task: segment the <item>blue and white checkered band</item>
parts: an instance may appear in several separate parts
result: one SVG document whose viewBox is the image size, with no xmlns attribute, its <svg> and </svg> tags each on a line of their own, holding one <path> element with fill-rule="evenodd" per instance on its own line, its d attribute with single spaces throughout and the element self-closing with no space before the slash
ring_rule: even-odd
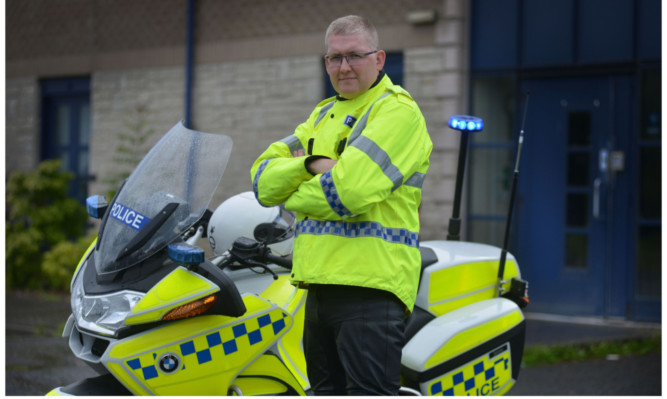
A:
<svg viewBox="0 0 667 399">
<path fill-rule="evenodd" d="M 321 185 L 327 201 L 334 212 L 340 216 L 344 218 L 348 218 L 358 216 L 354 214 L 343 205 L 341 200 L 338 194 L 334 183 L 332 174 L 330 170 L 321 175 L 320 180 Z"/>
<path fill-rule="evenodd" d="M 269 161 L 273 160 L 271 158 L 262 162 L 257 170 L 253 182 L 253 191 L 257 200 L 259 204 L 266 207 L 266 205 L 262 204 L 260 200 L 259 201 L 258 187 L 258 183 L 261 175 Z"/>
<path fill-rule="evenodd" d="M 419 234 L 406 229 L 392 228 L 386 228 L 379 223 L 370 221 L 356 222 L 334 221 L 323 221 L 308 219 L 298 223 L 296 227 L 296 234 L 327 235 L 333 235 L 350 238 L 369 237 L 373 237 L 382 239 L 390 243 L 402 244 L 417 248 L 419 247 Z"/>
</svg>

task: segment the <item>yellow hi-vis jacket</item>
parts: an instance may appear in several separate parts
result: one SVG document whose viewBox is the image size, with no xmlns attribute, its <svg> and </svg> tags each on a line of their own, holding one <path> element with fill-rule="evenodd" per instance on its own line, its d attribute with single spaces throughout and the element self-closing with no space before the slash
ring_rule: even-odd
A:
<svg viewBox="0 0 667 399">
<path fill-rule="evenodd" d="M 411 312 L 416 298 L 421 260 L 419 249 L 419 221 L 418 210 L 421 200 L 421 187 L 428 168 L 432 145 L 422 113 L 407 91 L 396 85 L 385 75 L 377 84 L 360 96 L 350 100 L 331 98 L 319 103 L 306 122 L 297 127 L 294 134 L 272 144 L 253 164 L 251 174 L 255 195 L 262 206 L 274 206 L 284 203 L 287 210 L 296 211 L 297 223 L 293 254 L 292 284 L 302 286 L 309 284 L 330 284 L 360 286 L 393 292 Z M 293 158 L 293 151 L 303 149 L 307 155 L 324 156 L 339 161 L 330 171 L 314 176 L 305 168 L 306 157 Z"/>
</svg>

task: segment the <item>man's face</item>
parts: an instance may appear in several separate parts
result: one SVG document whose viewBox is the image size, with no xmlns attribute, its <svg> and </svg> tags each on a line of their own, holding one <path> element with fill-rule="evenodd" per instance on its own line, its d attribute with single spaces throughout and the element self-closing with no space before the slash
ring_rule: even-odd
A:
<svg viewBox="0 0 667 399">
<path fill-rule="evenodd" d="M 383 68 L 386 54 L 382 50 L 378 50 L 376 53 L 364 56 L 359 64 L 351 67 L 348 62 L 344 57 L 340 66 L 334 65 L 330 65 L 325 61 L 326 69 L 335 90 L 343 97 L 349 99 L 355 98 L 368 90 L 377 78 L 379 71 Z M 331 35 L 328 39 L 328 47 L 327 56 L 356 54 L 360 55 L 374 50 L 368 44 L 363 34 L 354 34 L 350 35 Z"/>
</svg>

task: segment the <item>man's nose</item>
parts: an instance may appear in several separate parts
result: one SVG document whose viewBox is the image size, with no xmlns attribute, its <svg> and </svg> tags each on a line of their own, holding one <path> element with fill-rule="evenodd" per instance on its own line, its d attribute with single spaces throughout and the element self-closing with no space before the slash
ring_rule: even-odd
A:
<svg viewBox="0 0 667 399">
<path fill-rule="evenodd" d="M 341 61 L 341 64 L 340 69 L 345 70 L 350 70 L 351 68 L 347 59 L 347 57 L 343 57 Z"/>
</svg>

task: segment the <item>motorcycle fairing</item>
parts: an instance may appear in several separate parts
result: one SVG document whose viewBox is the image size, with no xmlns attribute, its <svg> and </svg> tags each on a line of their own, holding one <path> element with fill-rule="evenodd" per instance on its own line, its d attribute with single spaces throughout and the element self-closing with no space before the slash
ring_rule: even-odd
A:
<svg viewBox="0 0 667 399">
<path fill-rule="evenodd" d="M 135 305 L 130 314 L 125 321 L 126 325 L 131 325 L 159 321 L 169 311 L 177 307 L 204 297 L 220 290 L 218 286 L 209 280 L 198 274 L 187 270 L 185 267 L 179 266 L 161 280 L 145 294 L 143 298 Z"/>
<path fill-rule="evenodd" d="M 278 279 L 262 292 L 260 296 L 269 300 L 277 304 L 282 307 L 294 317 L 294 324 L 290 330 L 285 334 L 277 344 L 278 350 L 281 358 L 287 367 L 298 381 L 301 387 L 308 389 L 310 384 L 307 378 L 307 373 L 305 356 L 302 347 L 302 341 L 304 325 L 306 290 L 297 288 L 290 283 L 288 275 L 281 275 Z"/>
<path fill-rule="evenodd" d="M 227 389 L 242 368 L 257 358 L 292 327 L 293 318 L 276 305 L 254 295 L 245 295 L 243 299 L 248 312 L 241 318 L 213 315 L 206 315 L 183 320 L 133 336 L 129 339 L 112 342 L 102 358 L 102 362 L 115 377 L 134 394 L 173 395 L 227 395 Z"/>
<path fill-rule="evenodd" d="M 95 248 L 97 241 L 97 237 L 95 237 L 95 238 L 85 252 L 79 261 L 77 265 L 73 274 L 73 276 L 70 283 L 70 292 L 71 292 L 79 271 L 80 270 L 82 265 L 87 261 L 90 254 Z"/>
<path fill-rule="evenodd" d="M 483 244 L 452 241 L 426 241 L 420 245 L 432 249 L 437 256 L 438 262 L 427 267 L 423 270 L 418 293 L 415 305 L 438 317 L 451 311 L 473 303 L 496 297 L 498 293 L 498 258 L 500 254 L 498 248 Z M 515 259 L 512 255 L 508 254 L 504 275 L 503 288 L 509 289 L 511 278 L 521 276 Z"/>
<path fill-rule="evenodd" d="M 525 322 L 522 312 L 514 302 L 503 298 L 494 298 L 469 305 L 436 318 L 427 324 L 404 346 L 402 359 L 403 371 L 408 386 L 417 387 L 422 393 L 430 395 L 495 395 L 505 392 L 511 388 L 518 377 L 522 354 L 525 332 Z"/>
</svg>

